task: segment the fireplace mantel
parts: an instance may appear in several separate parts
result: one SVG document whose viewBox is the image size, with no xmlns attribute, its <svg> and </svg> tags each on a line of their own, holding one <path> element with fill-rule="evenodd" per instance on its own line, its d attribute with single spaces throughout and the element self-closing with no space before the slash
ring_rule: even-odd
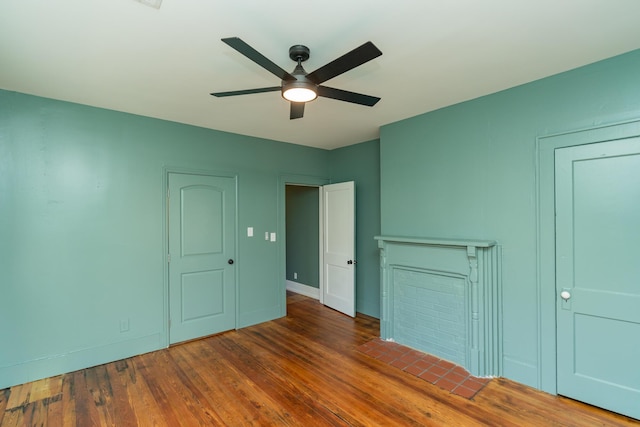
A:
<svg viewBox="0 0 640 427">
<path fill-rule="evenodd" d="M 501 247 L 495 240 L 450 239 L 419 237 L 377 236 L 380 253 L 381 279 L 381 339 L 394 341 L 454 362 L 463 366 L 474 376 L 498 376 L 502 374 L 501 315 Z"/>
<path fill-rule="evenodd" d="M 482 240 L 460 239 L 446 239 L 440 238 L 418 237 L 390 236 L 376 236 L 375 239 L 379 241 L 379 246 L 381 249 L 384 242 L 391 243 L 402 243 L 423 245 L 442 246 L 478 247 L 484 248 L 496 246 L 497 242 L 493 240 Z"/>
</svg>

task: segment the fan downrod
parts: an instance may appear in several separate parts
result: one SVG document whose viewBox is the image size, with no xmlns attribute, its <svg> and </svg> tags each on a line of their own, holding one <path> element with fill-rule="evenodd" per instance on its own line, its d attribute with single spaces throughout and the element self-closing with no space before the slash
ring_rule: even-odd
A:
<svg viewBox="0 0 640 427">
<path fill-rule="evenodd" d="M 304 62 L 309 58 L 310 54 L 310 49 L 303 45 L 295 45 L 290 47 L 289 51 L 289 55 L 290 59 L 296 62 Z"/>
</svg>

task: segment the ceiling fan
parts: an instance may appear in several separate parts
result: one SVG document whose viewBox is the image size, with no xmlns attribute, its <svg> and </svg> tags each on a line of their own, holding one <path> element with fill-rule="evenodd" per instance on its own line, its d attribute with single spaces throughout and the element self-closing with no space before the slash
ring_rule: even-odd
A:
<svg viewBox="0 0 640 427">
<path fill-rule="evenodd" d="M 326 81 L 361 65 L 383 54 L 372 42 L 367 42 L 327 64 L 310 73 L 306 72 L 301 64 L 310 57 L 310 51 L 308 47 L 301 45 L 294 45 L 289 50 L 289 57 L 298 64 L 290 74 L 264 56 L 238 37 L 220 39 L 225 43 L 276 76 L 281 79 L 281 86 L 276 86 L 244 90 L 210 93 L 214 96 L 221 97 L 279 91 L 286 100 L 290 101 L 290 119 L 303 118 L 305 103 L 314 100 L 319 96 L 367 106 L 374 106 L 381 98 L 320 85 Z"/>
</svg>

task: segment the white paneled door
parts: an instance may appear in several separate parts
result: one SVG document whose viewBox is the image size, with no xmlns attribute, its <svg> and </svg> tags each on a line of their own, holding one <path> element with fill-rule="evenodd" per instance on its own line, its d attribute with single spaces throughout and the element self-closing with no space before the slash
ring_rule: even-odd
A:
<svg viewBox="0 0 640 427">
<path fill-rule="evenodd" d="M 355 316 L 355 215 L 355 188 L 353 181 L 322 186 L 323 204 L 323 240 L 322 244 L 323 250 L 323 303 L 327 306 L 353 317 Z"/>
</svg>

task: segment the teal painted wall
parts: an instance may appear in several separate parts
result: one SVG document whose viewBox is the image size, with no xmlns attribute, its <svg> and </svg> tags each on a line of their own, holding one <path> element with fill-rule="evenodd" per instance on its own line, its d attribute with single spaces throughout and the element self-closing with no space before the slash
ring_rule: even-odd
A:
<svg viewBox="0 0 640 427">
<path fill-rule="evenodd" d="M 0 388 L 165 347 L 167 339 L 164 323 L 166 306 L 164 238 L 165 169 L 235 173 L 238 181 L 238 327 L 242 327 L 283 315 L 284 293 L 279 270 L 281 240 L 275 243 L 264 241 L 264 231 L 279 231 L 279 185 L 282 174 L 328 176 L 328 151 L 242 136 L 0 90 Z M 121 318 L 130 318 L 130 332 L 120 333 Z M 246 237 L 247 226 L 254 227 L 256 238 Z"/>
<path fill-rule="evenodd" d="M 541 352 L 538 317 L 537 261 L 536 140 L 540 136 L 640 118 L 640 51 L 630 53 L 505 91 L 381 127 L 381 234 L 391 235 L 457 238 L 494 239 L 503 245 L 504 376 L 539 388 Z M 553 229 L 542 229 L 541 233 L 554 233 Z"/>
<path fill-rule="evenodd" d="M 330 151 L 330 170 L 332 182 L 355 181 L 356 208 L 356 311 L 378 318 L 380 314 L 380 280 L 379 251 L 374 236 L 380 235 L 380 140 L 374 140 Z"/>
<path fill-rule="evenodd" d="M 286 279 L 292 281 L 319 289 L 319 187 L 299 186 L 286 186 Z M 294 279 L 294 272 L 298 274 Z"/>
</svg>

